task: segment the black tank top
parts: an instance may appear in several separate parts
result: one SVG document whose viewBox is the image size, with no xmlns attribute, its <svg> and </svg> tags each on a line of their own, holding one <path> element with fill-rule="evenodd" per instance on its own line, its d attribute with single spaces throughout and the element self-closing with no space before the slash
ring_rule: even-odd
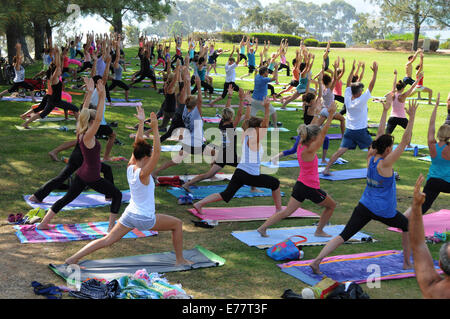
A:
<svg viewBox="0 0 450 319">
<path fill-rule="evenodd" d="M 61 101 L 62 95 L 62 82 L 60 81 L 55 85 L 51 85 L 52 89 L 52 93 L 51 98 L 52 103 L 57 103 Z"/>
<path fill-rule="evenodd" d="M 165 97 L 165 102 L 164 111 L 167 112 L 172 113 L 176 111 L 176 98 L 175 93 L 171 94 L 166 94 Z"/>
</svg>

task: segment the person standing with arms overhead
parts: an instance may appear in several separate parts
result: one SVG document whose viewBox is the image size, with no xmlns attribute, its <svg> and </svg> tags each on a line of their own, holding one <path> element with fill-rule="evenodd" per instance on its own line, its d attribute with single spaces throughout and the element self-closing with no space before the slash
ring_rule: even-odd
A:
<svg viewBox="0 0 450 319">
<path fill-rule="evenodd" d="M 339 149 L 331 156 L 330 160 L 324 170 L 323 175 L 327 176 L 331 175 L 330 168 L 336 160 L 349 150 L 355 150 L 357 145 L 361 149 L 369 148 L 372 142 L 372 139 L 367 129 L 368 125 L 368 106 L 367 104 L 371 97 L 371 93 L 374 88 L 378 72 L 378 66 L 377 62 L 373 62 L 373 66 L 371 67 L 373 74 L 371 81 L 367 90 L 363 93 L 364 84 L 360 82 L 352 83 L 352 79 L 355 69 L 356 60 L 354 62 L 347 81 L 347 87 L 344 94 L 345 103 L 347 111 L 346 118 L 346 129 Z"/>
<path fill-rule="evenodd" d="M 412 79 L 413 65 L 412 65 L 421 51 L 421 49 L 418 49 L 415 54 L 408 57 L 408 61 L 405 65 L 405 72 L 406 70 L 405 76 L 403 80 L 404 83 L 408 85 L 413 85 L 415 81 Z"/>
<path fill-rule="evenodd" d="M 251 116 L 255 117 L 258 111 L 264 111 L 264 100 L 266 99 L 268 90 L 268 85 L 270 82 L 277 81 L 278 77 L 278 65 L 276 63 L 272 78 L 269 78 L 269 71 L 267 67 L 263 67 L 259 69 L 259 73 L 255 76 L 254 88 L 251 105 Z M 270 115 L 272 119 L 274 128 L 277 128 L 277 116 L 275 108 L 270 104 L 269 105 Z"/>
</svg>

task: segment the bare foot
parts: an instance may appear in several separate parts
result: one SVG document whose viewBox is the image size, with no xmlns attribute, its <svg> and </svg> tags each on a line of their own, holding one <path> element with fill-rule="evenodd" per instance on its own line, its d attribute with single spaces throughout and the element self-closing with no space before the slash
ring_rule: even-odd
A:
<svg viewBox="0 0 450 319">
<path fill-rule="evenodd" d="M 323 273 L 320 270 L 319 265 L 320 264 L 314 261 L 309 265 L 313 272 L 313 273 L 321 275 Z"/>
<path fill-rule="evenodd" d="M 263 193 L 264 191 L 257 188 L 251 188 L 251 192 L 256 193 Z"/>
<path fill-rule="evenodd" d="M 74 258 L 69 258 L 65 260 L 65 264 L 70 265 L 74 264 L 78 264 L 78 260 L 72 259 Z"/>
<path fill-rule="evenodd" d="M 193 265 L 194 263 L 194 262 L 187 260 L 183 258 L 179 260 L 177 258 L 175 265 L 175 266 L 188 265 Z"/>
<path fill-rule="evenodd" d="M 319 237 L 332 237 L 331 235 L 323 231 L 316 231 L 314 235 L 314 236 Z"/>
<path fill-rule="evenodd" d="M 40 225 L 36 226 L 36 229 L 41 230 L 48 230 L 50 227 L 48 225 L 38 224 Z"/>
<path fill-rule="evenodd" d="M 193 208 L 201 215 L 203 215 L 202 211 L 202 207 L 200 206 L 199 206 L 198 202 L 193 204 Z"/>
<path fill-rule="evenodd" d="M 331 176 L 332 175 L 329 170 L 330 169 L 326 169 L 321 173 L 325 176 Z"/>
<path fill-rule="evenodd" d="M 42 201 L 40 201 L 34 194 L 30 196 L 28 200 L 34 203 L 42 203 Z"/>
<path fill-rule="evenodd" d="M 24 123 L 24 124 L 21 125 L 26 129 L 31 129 L 28 125 Z"/>
<path fill-rule="evenodd" d="M 404 270 L 411 269 L 415 267 L 409 262 L 404 262 L 403 267 Z"/>
<path fill-rule="evenodd" d="M 183 183 L 182 188 L 185 190 L 187 191 L 185 192 L 192 193 L 191 188 L 190 190 L 189 186 L 187 186 L 184 184 Z"/>
<path fill-rule="evenodd" d="M 267 237 L 265 238 L 269 237 L 266 232 L 266 230 L 262 230 L 261 228 L 258 228 L 257 231 L 261 236 L 262 237 Z"/>
<path fill-rule="evenodd" d="M 53 161 L 57 161 L 58 163 L 59 159 L 58 160 L 57 155 L 52 151 L 48 153 L 48 154 Z"/>
</svg>

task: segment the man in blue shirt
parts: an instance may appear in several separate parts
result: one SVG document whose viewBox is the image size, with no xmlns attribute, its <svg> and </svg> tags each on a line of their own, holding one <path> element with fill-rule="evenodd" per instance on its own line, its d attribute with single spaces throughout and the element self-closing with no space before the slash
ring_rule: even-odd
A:
<svg viewBox="0 0 450 319">
<path fill-rule="evenodd" d="M 252 97 L 251 110 L 251 116 L 255 116 L 259 110 L 264 112 L 264 101 L 267 96 L 268 86 L 269 82 L 277 81 L 278 77 L 278 65 L 276 63 L 272 78 L 269 78 L 269 71 L 267 67 L 263 67 L 259 69 L 259 74 L 256 75 L 254 85 L 254 89 Z M 277 118 L 276 111 L 272 105 L 270 105 L 270 115 L 272 119 L 273 127 L 277 129 Z"/>
</svg>

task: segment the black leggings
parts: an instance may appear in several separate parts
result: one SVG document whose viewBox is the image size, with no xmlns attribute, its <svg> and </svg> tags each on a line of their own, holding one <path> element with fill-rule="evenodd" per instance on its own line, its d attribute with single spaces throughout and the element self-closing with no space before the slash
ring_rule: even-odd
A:
<svg viewBox="0 0 450 319">
<path fill-rule="evenodd" d="M 213 94 L 214 92 L 214 88 L 209 84 L 205 81 L 201 81 L 201 87 L 204 88 L 205 93 L 207 91 L 210 93 L 208 94 Z M 191 92 L 191 94 L 195 94 L 197 91 L 198 89 L 196 84 L 195 86 Z M 191 82 L 192 84 L 192 81 Z M 195 81 L 194 82 L 195 84 Z"/>
<path fill-rule="evenodd" d="M 83 64 L 81 68 L 76 72 L 79 73 L 80 73 L 86 70 L 87 69 L 91 69 L 93 66 L 91 62 L 83 62 Z"/>
<path fill-rule="evenodd" d="M 268 90 L 272 91 L 271 92 L 272 97 L 274 95 L 276 95 L 274 86 L 272 84 L 268 84 Z"/>
<path fill-rule="evenodd" d="M 184 65 L 184 60 L 182 56 L 180 55 L 175 55 L 172 60 L 171 63 L 171 68 L 174 69 L 175 69 L 176 64 L 177 60 L 180 60 L 181 61 L 181 65 Z"/>
<path fill-rule="evenodd" d="M 146 78 L 147 76 L 150 80 L 151 79 L 153 85 L 156 87 L 156 79 L 155 75 L 153 71 L 150 70 L 145 72 L 143 71 L 142 70 L 139 74 L 139 78 L 135 80 L 132 84 L 132 85 L 136 83 L 140 82 Z"/>
<path fill-rule="evenodd" d="M 427 181 L 423 191 L 426 194 L 425 201 L 422 206 L 422 214 L 424 214 L 428 211 L 435 200 L 441 192 L 448 193 L 450 193 L 450 183 L 438 178 L 429 178 Z"/>
<path fill-rule="evenodd" d="M 288 65 L 284 64 L 280 64 L 278 70 L 279 71 L 280 71 L 285 68 L 287 71 L 286 75 L 289 76 L 290 76 L 290 69 Z"/>
<path fill-rule="evenodd" d="M 224 85 L 222 95 L 222 99 L 226 97 L 228 93 L 228 88 L 230 84 L 232 85 L 233 89 L 233 91 L 238 92 L 239 92 L 239 86 L 234 82 L 225 82 Z"/>
<path fill-rule="evenodd" d="M 10 89 L 8 89 L 9 94 L 10 93 L 18 91 L 19 88 L 23 88 L 27 90 L 32 91 L 34 90 L 34 87 L 30 84 L 24 81 L 20 82 L 14 83 Z"/>
<path fill-rule="evenodd" d="M 67 165 L 60 171 L 59 175 L 49 181 L 37 190 L 34 195 L 39 201 L 43 201 L 51 192 L 58 188 L 75 172 L 80 168 L 83 162 L 83 157 L 79 145 L 77 144 L 70 157 Z M 101 167 L 101 171 L 106 179 L 112 184 L 114 185 L 114 180 L 112 170 L 110 166 L 102 162 Z"/>
<path fill-rule="evenodd" d="M 34 108 L 33 111 L 35 113 L 41 112 L 43 109 L 44 111 L 44 109 L 48 102 L 49 97 L 51 96 L 47 94 L 43 97 L 43 98 L 38 107 Z"/>
<path fill-rule="evenodd" d="M 346 107 L 344 103 L 345 103 L 345 100 L 343 96 L 339 95 L 335 95 L 334 98 L 334 100 L 344 104 L 343 108 L 340 112 L 341 115 L 345 115 L 346 113 Z"/>
<path fill-rule="evenodd" d="M 386 218 L 378 216 L 373 213 L 360 202 L 354 210 L 350 219 L 347 223 L 344 229 L 340 235 L 344 241 L 348 241 L 354 235 L 359 231 L 368 223 L 372 220 L 376 220 L 381 222 L 391 227 L 395 227 L 400 229 L 404 232 L 408 232 L 408 219 L 404 215 L 399 212 L 392 218 Z"/>
<path fill-rule="evenodd" d="M 126 91 L 128 91 L 130 89 L 129 86 L 122 81 L 121 80 L 117 80 L 113 79 L 112 82 L 112 83 L 109 87 L 109 91 L 111 91 L 117 86 L 121 88 Z"/>
<path fill-rule="evenodd" d="M 78 112 L 79 110 L 76 106 L 68 102 L 61 100 L 61 101 L 54 103 L 52 101 L 48 101 L 45 107 L 40 114 L 40 116 L 42 119 L 44 118 L 52 112 L 55 107 L 61 108 L 65 110 L 69 110 L 74 112 Z"/>
<path fill-rule="evenodd" d="M 408 119 L 406 118 L 390 117 L 388 120 L 386 130 L 386 134 L 392 134 L 395 129 L 397 125 L 400 125 L 405 130 L 408 124 Z"/>
<path fill-rule="evenodd" d="M 165 134 L 160 137 L 160 142 L 162 143 L 167 139 L 171 137 L 175 129 L 179 128 L 183 128 L 185 127 L 184 122 L 182 118 L 182 115 L 176 112 L 172 119 L 171 124 L 169 128 Z"/>
<path fill-rule="evenodd" d="M 277 190 L 281 184 L 277 178 L 267 175 L 263 174 L 257 175 L 253 175 L 249 174 L 243 170 L 238 168 L 235 171 L 226 189 L 222 192 L 220 194 L 223 200 L 228 203 L 242 186 L 247 185 L 255 187 L 260 187 L 269 188 L 273 191 Z"/>
<path fill-rule="evenodd" d="M 86 182 L 76 175 L 72 182 L 69 189 L 65 195 L 60 199 L 52 205 L 51 209 L 56 215 L 60 210 L 79 196 L 87 186 L 88 186 L 98 192 L 103 194 L 108 198 L 112 198 L 110 212 L 114 214 L 118 214 L 121 204 L 122 194 L 112 183 L 105 179 L 101 178 L 94 182 Z"/>
</svg>

